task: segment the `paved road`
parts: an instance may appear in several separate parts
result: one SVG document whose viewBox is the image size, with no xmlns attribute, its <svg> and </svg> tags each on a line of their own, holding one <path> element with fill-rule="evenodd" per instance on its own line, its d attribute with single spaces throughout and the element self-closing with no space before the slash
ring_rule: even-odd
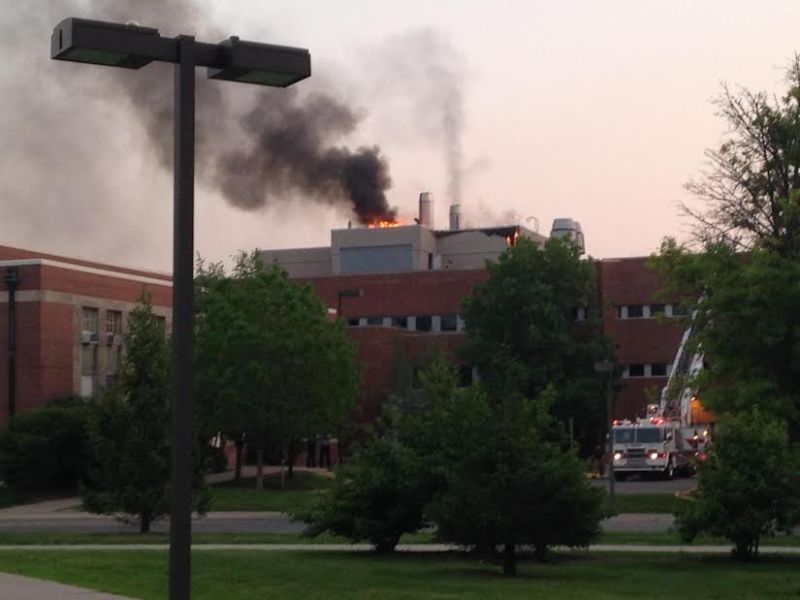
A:
<svg viewBox="0 0 800 600">
<path fill-rule="evenodd" d="M 693 477 L 680 477 L 670 481 L 665 481 L 654 479 L 647 479 L 635 476 L 630 479 L 625 481 L 615 481 L 615 493 L 622 495 L 653 494 L 674 493 L 680 491 L 687 491 L 696 488 L 696 479 Z M 598 486 L 608 488 L 608 483 L 607 479 L 596 479 L 591 482 Z"/>
<path fill-rule="evenodd" d="M 46 532 L 71 533 L 111 533 L 136 532 L 136 526 L 123 524 L 111 517 L 85 514 L 80 512 L 63 513 L 36 515 L 0 516 L 0 533 L 23 533 Z M 252 512 L 238 512 L 236 513 L 211 513 L 207 516 L 193 519 L 192 530 L 198 533 L 296 533 L 302 531 L 304 525 L 290 522 L 286 516 L 280 513 Z M 616 516 L 603 522 L 605 531 L 640 532 L 666 532 L 672 524 L 672 516 L 661 514 L 626 514 Z M 169 525 L 167 520 L 160 520 L 153 524 L 153 532 L 168 532 Z"/>
<path fill-rule="evenodd" d="M 73 510 L 80 500 L 73 498 L 21 506 L 0 510 L 0 532 L 17 532 L 22 533 L 47 532 L 100 533 L 136 532 L 136 525 L 126 525 L 111 517 L 89 514 Z M 303 525 L 290 522 L 285 514 L 274 512 L 213 512 L 204 517 L 193 519 L 193 531 L 200 533 L 296 533 L 302 531 Z M 607 520 L 604 524 L 605 531 L 642 532 L 660 532 L 668 530 L 673 520 L 671 515 L 655 514 L 622 514 Z M 694 478 L 681 478 L 670 481 L 643 480 L 635 478 L 624 482 L 616 482 L 616 493 L 623 494 L 672 493 L 693 488 L 695 484 Z M 154 522 L 153 531 L 168 532 L 168 520 Z M 593 485 L 606 486 L 607 480 L 593 480 Z"/>
</svg>

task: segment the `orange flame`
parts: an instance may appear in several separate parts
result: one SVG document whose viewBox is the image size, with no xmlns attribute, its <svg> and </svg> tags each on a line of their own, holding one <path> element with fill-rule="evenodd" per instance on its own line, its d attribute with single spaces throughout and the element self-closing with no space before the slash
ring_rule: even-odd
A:
<svg viewBox="0 0 800 600">
<path fill-rule="evenodd" d="M 378 220 L 367 224 L 367 228 L 389 228 L 398 227 L 402 225 L 402 223 L 398 221 Z"/>
<path fill-rule="evenodd" d="M 519 237 L 519 231 L 517 228 L 514 232 L 513 236 L 507 236 L 506 239 L 507 245 L 510 247 L 515 245 Z"/>
</svg>

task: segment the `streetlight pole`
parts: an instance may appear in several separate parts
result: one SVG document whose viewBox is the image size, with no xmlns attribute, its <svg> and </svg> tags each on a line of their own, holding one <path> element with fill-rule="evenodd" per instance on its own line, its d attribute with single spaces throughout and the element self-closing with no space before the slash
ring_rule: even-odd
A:
<svg viewBox="0 0 800 600">
<path fill-rule="evenodd" d="M 193 441 L 194 365 L 193 332 L 194 180 L 195 120 L 195 86 L 194 37 L 178 36 L 178 62 L 175 67 L 174 174 L 173 294 L 173 362 L 172 375 L 174 400 L 171 407 L 171 428 L 172 434 L 171 455 L 172 475 L 170 525 L 170 566 L 169 589 L 170 598 L 181 599 L 190 598 L 191 494 L 191 460 Z"/>
<path fill-rule="evenodd" d="M 8 337 L 7 356 L 8 360 L 7 395 L 7 413 L 9 419 L 15 415 L 16 411 L 16 290 L 20 282 L 18 267 L 8 267 L 5 272 L 4 279 L 8 292 Z"/>
<path fill-rule="evenodd" d="M 193 342 L 194 173 L 195 127 L 195 67 L 208 66 L 208 78 L 285 88 L 310 76 L 310 54 L 304 49 L 241 41 L 236 36 L 217 44 L 197 42 L 192 36 L 162 37 L 157 29 L 73 18 L 66 18 L 54 28 L 51 38 L 51 58 L 61 60 L 133 69 L 138 69 L 154 61 L 175 63 L 173 295 L 173 320 L 172 395 L 170 434 L 171 471 L 170 492 L 170 560 L 169 599 L 188 600 L 190 595 L 191 495 L 192 476 L 194 359 Z"/>
<path fill-rule="evenodd" d="M 606 408 L 607 442 L 608 468 L 607 466 L 608 486 L 608 492 L 613 507 L 615 497 L 614 451 L 613 428 L 613 370 L 608 373 Z"/>
<path fill-rule="evenodd" d="M 608 460 L 606 472 L 608 479 L 608 492 L 613 506 L 615 495 L 615 488 L 613 440 L 613 429 L 612 425 L 613 417 L 613 386 L 615 365 L 612 361 L 606 360 L 594 363 L 594 371 L 598 373 L 607 373 L 606 410 L 606 422 L 607 446 L 606 453 Z"/>
</svg>

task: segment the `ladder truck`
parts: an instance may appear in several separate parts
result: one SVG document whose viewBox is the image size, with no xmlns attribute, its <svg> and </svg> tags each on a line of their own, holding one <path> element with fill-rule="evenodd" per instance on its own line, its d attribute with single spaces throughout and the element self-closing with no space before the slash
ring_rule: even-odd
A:
<svg viewBox="0 0 800 600">
<path fill-rule="evenodd" d="M 660 403 L 649 405 L 647 417 L 634 420 L 615 421 L 612 425 L 614 473 L 616 479 L 623 480 L 632 474 L 647 475 L 658 475 L 666 479 L 672 479 L 678 472 L 691 473 L 699 461 L 705 460 L 705 447 L 708 440 L 711 417 L 700 409 L 695 379 L 704 367 L 704 355 L 701 347 L 693 345 L 693 323 L 686 328 L 672 366 L 667 384 L 662 390 Z"/>
</svg>

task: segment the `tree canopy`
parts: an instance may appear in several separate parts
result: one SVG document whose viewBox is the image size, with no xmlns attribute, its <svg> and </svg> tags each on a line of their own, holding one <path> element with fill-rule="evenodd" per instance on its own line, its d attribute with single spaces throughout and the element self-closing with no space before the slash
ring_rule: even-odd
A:
<svg viewBox="0 0 800 600">
<path fill-rule="evenodd" d="M 478 367 L 482 383 L 490 391 L 508 390 L 509 386 L 528 398 L 536 398 L 550 385 L 556 392 L 556 399 L 552 407 L 553 414 L 563 424 L 570 418 L 575 419 L 576 435 L 584 452 L 590 451 L 599 440 L 604 423 L 603 386 L 605 380 L 593 371 L 594 362 L 610 357 L 610 341 L 601 334 L 595 268 L 590 260 L 581 258 L 579 247 L 565 240 L 551 239 L 541 246 L 522 238 L 495 262 L 487 264 L 490 280 L 476 288 L 464 304 L 468 341 L 464 356 Z M 579 308 L 586 314 L 586 320 L 576 320 Z"/>
<path fill-rule="evenodd" d="M 710 165 L 700 177 L 686 185 L 688 190 L 703 203 L 700 209 L 682 206 L 696 221 L 695 235 L 703 244 L 720 242 L 739 251 L 759 248 L 785 256 L 800 257 L 800 210 L 798 206 L 800 183 L 800 56 L 795 55 L 786 73 L 787 92 L 779 99 L 764 92 L 756 92 L 746 89 L 733 90 L 726 84 L 716 103 L 720 115 L 728 126 L 728 137 L 718 148 L 705 151 Z"/>
<path fill-rule="evenodd" d="M 790 444 L 785 423 L 762 414 L 758 409 L 751 409 L 722 421 L 713 438 L 714 447 L 707 462 L 701 466 L 696 501 L 687 504 L 685 510 L 679 513 L 677 522 L 682 538 L 689 542 L 702 532 L 729 538 L 735 545 L 734 554 L 740 558 L 757 557 L 760 540 L 777 532 L 789 533 L 800 524 L 800 454 Z"/>
<path fill-rule="evenodd" d="M 700 200 L 701 209 L 686 209 L 695 219 L 695 237 L 703 246 L 692 249 L 667 238 L 653 264 L 667 277 L 667 292 L 696 307 L 694 344 L 703 348 L 709 368 L 700 377 L 703 402 L 717 414 L 746 410 L 755 402 L 775 417 L 788 419 L 793 439 L 800 439 L 800 316 L 796 311 L 800 298 L 800 57 L 795 57 L 787 71 L 788 89 L 781 99 L 745 89 L 734 91 L 725 85 L 716 105 L 729 128 L 728 138 L 717 149 L 706 151 L 710 161 L 709 169 L 686 187 Z"/>
<path fill-rule="evenodd" d="M 197 282 L 198 296 L 197 342 L 198 398 L 203 429 L 210 434 L 220 430 L 233 440 L 243 433 L 262 451 L 270 447 L 287 452 L 293 440 L 316 434 L 336 433 L 351 417 L 358 389 L 359 379 L 354 346 L 346 336 L 343 323 L 329 318 L 326 310 L 309 286 L 294 283 L 277 267 L 265 267 L 254 253 L 241 255 L 230 277 L 217 265 L 199 265 Z"/>
<path fill-rule="evenodd" d="M 91 512 L 128 515 L 129 519 L 138 521 L 141 532 L 147 532 L 153 520 L 169 512 L 169 474 L 170 458 L 168 442 L 169 412 L 171 393 L 169 347 L 163 327 L 153 311 L 148 297 L 144 296 L 141 304 L 130 313 L 124 341 L 124 350 L 118 383 L 103 394 L 91 421 L 90 435 L 93 451 L 93 464 L 82 492 L 83 505 Z M 193 501 L 196 509 L 204 511 L 208 500 L 203 488 L 201 467 L 196 459 L 194 482 L 195 493 Z"/>
</svg>

